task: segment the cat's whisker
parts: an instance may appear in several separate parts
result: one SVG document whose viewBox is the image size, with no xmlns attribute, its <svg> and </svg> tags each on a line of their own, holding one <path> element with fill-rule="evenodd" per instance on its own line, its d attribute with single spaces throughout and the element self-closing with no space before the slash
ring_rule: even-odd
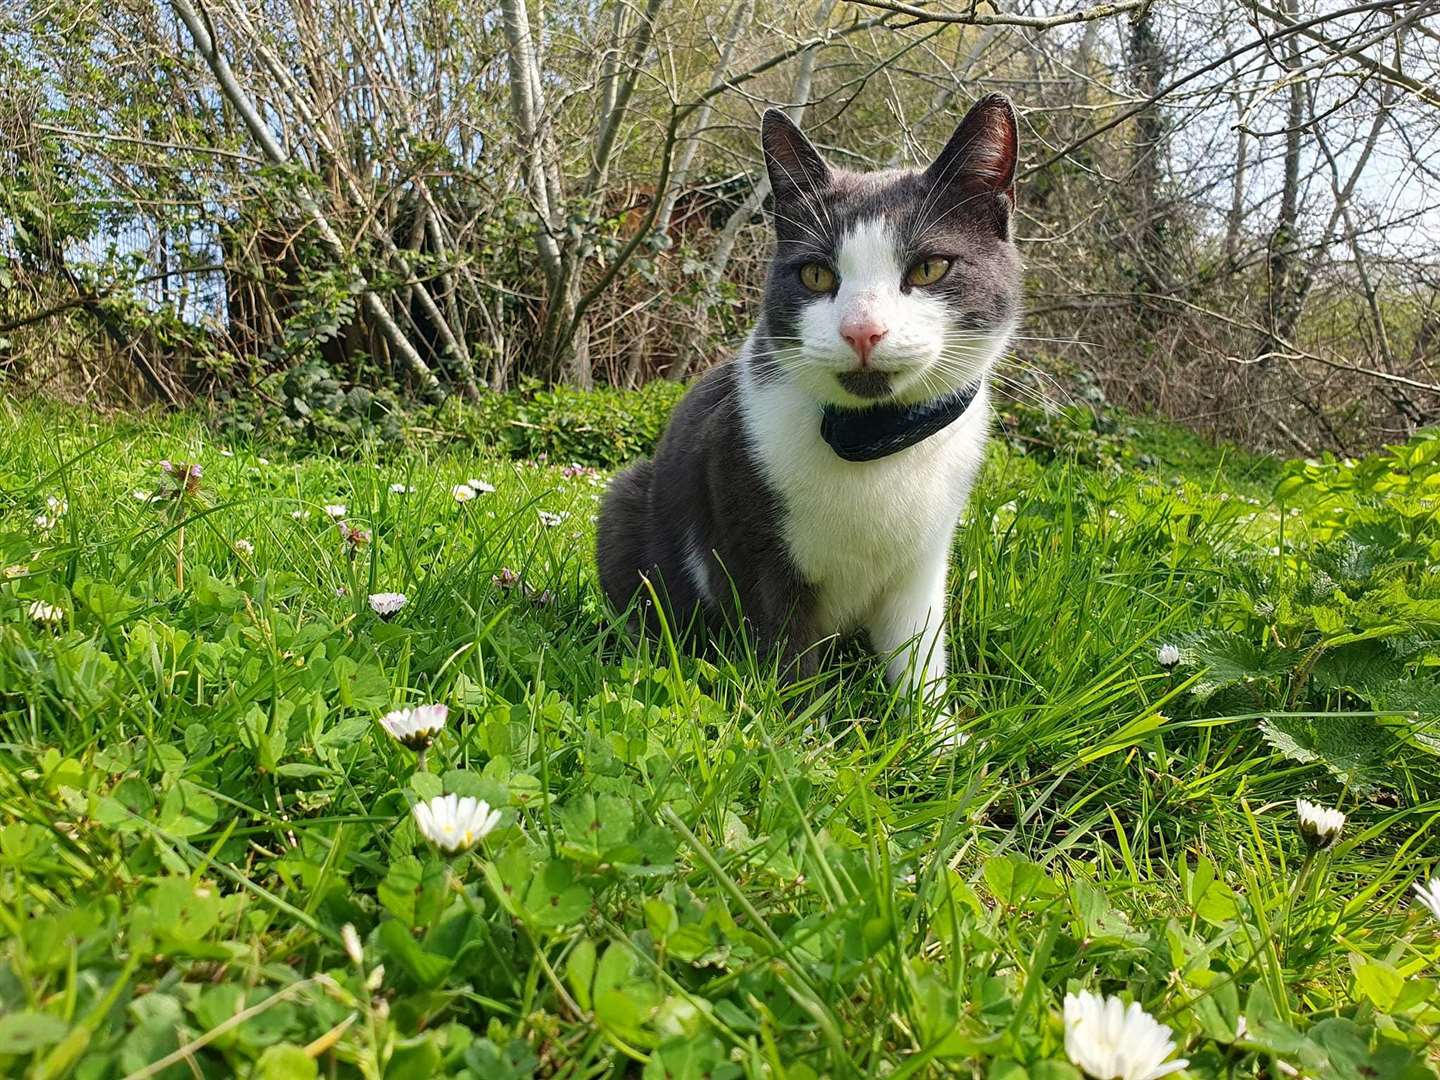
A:
<svg viewBox="0 0 1440 1080">
<path fill-rule="evenodd" d="M 1048 411 L 1074 404 L 1073 398 L 1057 385 L 1059 400 L 1049 396 L 1037 388 L 1014 377 L 997 368 L 991 373 L 997 385 L 1008 391 L 1010 396 L 1028 401 Z"/>
</svg>

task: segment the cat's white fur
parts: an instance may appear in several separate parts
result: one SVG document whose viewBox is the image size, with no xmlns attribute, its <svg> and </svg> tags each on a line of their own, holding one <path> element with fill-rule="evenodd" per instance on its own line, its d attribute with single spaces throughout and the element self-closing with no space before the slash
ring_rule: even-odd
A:
<svg viewBox="0 0 1440 1080">
<path fill-rule="evenodd" d="M 785 510 L 784 538 L 798 569 L 818 590 L 818 632 L 838 635 L 865 628 L 877 653 L 889 656 L 888 680 L 937 696 L 944 688 L 946 669 L 946 578 L 953 535 L 983 458 L 989 426 L 988 390 L 983 377 L 1008 343 L 1010 328 L 982 338 L 954 333 L 946 306 L 917 289 L 902 293 L 903 273 L 887 223 L 878 220 L 861 223 L 845 235 L 838 249 L 836 296 L 811 303 L 802 315 L 799 348 L 782 352 L 784 377 L 759 379 L 752 366 L 752 340 L 740 355 L 740 413 L 766 479 L 780 494 Z M 910 448 L 872 462 L 842 460 L 821 437 L 819 418 L 823 402 L 846 403 L 835 374 L 855 367 L 856 355 L 840 335 L 839 322 L 858 308 L 884 325 L 887 333 L 870 358 L 875 367 L 891 372 L 898 396 L 919 401 L 979 380 L 982 387 L 967 411 L 952 424 Z"/>
</svg>

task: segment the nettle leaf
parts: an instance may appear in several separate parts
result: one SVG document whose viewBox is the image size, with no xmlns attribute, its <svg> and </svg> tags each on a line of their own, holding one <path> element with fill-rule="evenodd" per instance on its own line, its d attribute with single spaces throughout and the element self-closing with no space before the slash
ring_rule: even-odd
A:
<svg viewBox="0 0 1440 1080">
<path fill-rule="evenodd" d="M 1311 671 L 1311 681 L 1322 689 L 1347 691 L 1369 701 L 1375 689 L 1403 676 L 1405 672 L 1404 662 L 1380 641 L 1368 640 L 1327 649 L 1316 661 Z"/>
<path fill-rule="evenodd" d="M 1440 680 L 1410 677 L 1396 680 L 1373 689 L 1370 703 L 1375 709 L 1400 715 L 1398 727 L 1413 740 L 1414 744 L 1434 754 L 1440 754 Z"/>
<path fill-rule="evenodd" d="M 1266 648 L 1235 632 L 1213 629 L 1193 634 L 1184 639 L 1181 650 L 1186 665 L 1204 671 L 1191 690 L 1202 701 L 1222 689 L 1259 681 L 1265 682 L 1287 678 L 1300 659 L 1298 652 L 1290 649 Z"/>
<path fill-rule="evenodd" d="M 1363 793 L 1373 792 L 1385 784 L 1388 778 L 1389 751 L 1398 741 L 1378 720 L 1367 717 L 1278 717 L 1262 721 L 1259 726 L 1264 739 L 1278 752 L 1295 762 L 1321 764 L 1343 783 Z"/>
</svg>

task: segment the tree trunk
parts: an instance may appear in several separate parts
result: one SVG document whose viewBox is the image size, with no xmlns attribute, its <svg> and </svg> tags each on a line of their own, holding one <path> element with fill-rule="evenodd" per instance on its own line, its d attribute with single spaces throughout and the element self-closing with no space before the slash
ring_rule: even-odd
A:
<svg viewBox="0 0 1440 1080">
<path fill-rule="evenodd" d="M 1137 114 L 1130 177 L 1132 216 L 1129 259 L 1133 280 L 1140 293 L 1167 293 L 1169 289 L 1169 213 L 1160 189 L 1167 131 L 1165 119 L 1158 103 L 1150 103 Z M 1127 45 L 1127 63 L 1139 96 L 1153 98 L 1165 80 L 1166 56 L 1156 33 L 1152 10 L 1148 5 L 1132 17 Z M 1146 324 L 1154 323 L 1159 309 L 1142 296 L 1136 296 L 1136 315 Z"/>
<path fill-rule="evenodd" d="M 1271 332 L 1264 351 L 1274 351 L 1281 341 L 1289 337 L 1300 312 L 1296 275 L 1302 130 L 1305 124 L 1305 93 L 1303 79 L 1292 78 L 1288 90 L 1282 192 L 1278 219 L 1268 243 L 1268 282 L 1267 325 Z M 1290 73 L 1298 71 L 1302 63 L 1298 37 L 1292 33 L 1286 39 L 1283 67 Z M 1293 20 L 1298 10 L 1296 0 L 1282 0 L 1282 11 Z"/>
</svg>

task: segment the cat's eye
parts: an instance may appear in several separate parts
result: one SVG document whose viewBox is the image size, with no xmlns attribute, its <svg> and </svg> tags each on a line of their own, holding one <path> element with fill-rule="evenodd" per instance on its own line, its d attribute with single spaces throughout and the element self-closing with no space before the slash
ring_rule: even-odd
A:
<svg viewBox="0 0 1440 1080">
<path fill-rule="evenodd" d="M 800 269 L 799 275 L 802 283 L 810 292 L 821 293 L 827 293 L 832 291 L 836 284 L 836 276 L 833 270 L 820 263 L 806 263 Z"/>
<path fill-rule="evenodd" d="M 911 267 L 906 277 L 906 284 L 913 286 L 928 286 L 936 283 L 945 275 L 951 265 L 951 260 L 940 257 L 929 257 L 919 261 Z"/>
</svg>

